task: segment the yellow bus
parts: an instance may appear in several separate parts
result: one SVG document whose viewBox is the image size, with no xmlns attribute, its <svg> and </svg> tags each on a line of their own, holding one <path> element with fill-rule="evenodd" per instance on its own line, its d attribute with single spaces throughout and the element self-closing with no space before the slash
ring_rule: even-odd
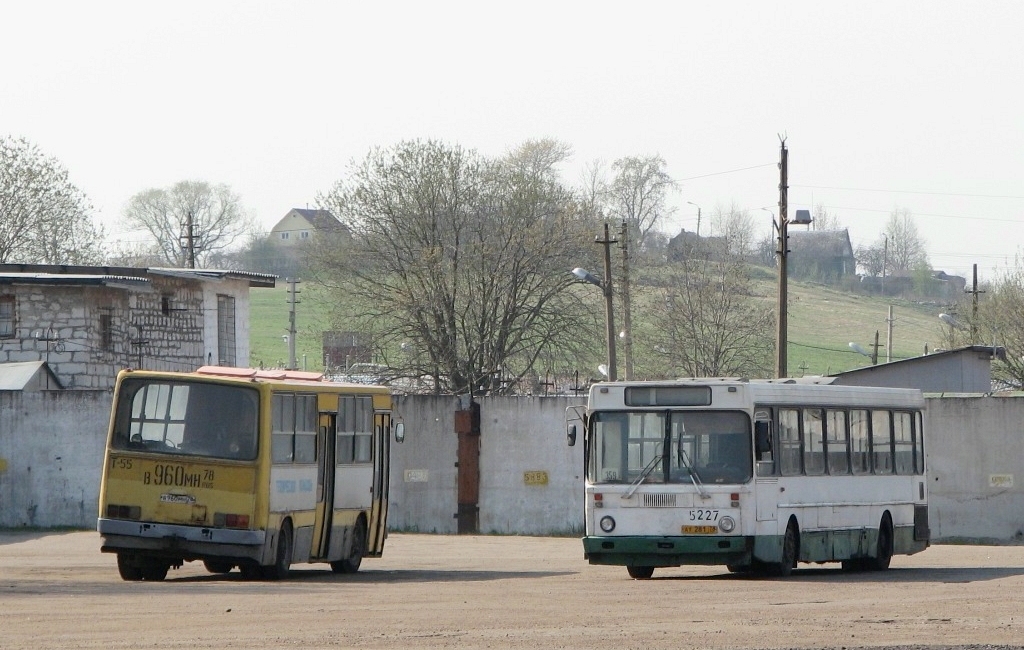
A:
<svg viewBox="0 0 1024 650">
<path fill-rule="evenodd" d="M 160 580 L 187 561 L 200 560 L 211 573 L 227 573 L 237 567 L 246 578 L 282 579 L 293 563 L 326 562 L 337 573 L 357 572 L 363 557 L 381 557 L 386 534 L 390 442 L 404 440 L 404 426 L 394 417 L 390 392 L 386 387 L 330 382 L 317 373 L 205 366 L 191 373 L 124 370 L 117 376 L 102 474 L 97 528 L 102 538 L 101 551 L 116 554 L 119 573 L 123 580 Z"/>
</svg>

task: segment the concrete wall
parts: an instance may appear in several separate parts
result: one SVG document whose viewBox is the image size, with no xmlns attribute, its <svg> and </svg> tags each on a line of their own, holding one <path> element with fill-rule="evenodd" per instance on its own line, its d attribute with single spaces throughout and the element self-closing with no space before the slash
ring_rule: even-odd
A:
<svg viewBox="0 0 1024 650">
<path fill-rule="evenodd" d="M 1024 544 L 1024 393 L 1011 396 L 946 395 L 928 397 L 926 416 L 932 534 L 934 540 Z M 105 433 L 109 417 L 110 393 L 106 391 L 64 391 L 45 393 L 0 393 L 0 526 L 94 526 Z M 483 533 L 538 534 L 578 532 L 582 526 L 582 444 L 569 448 L 565 441 L 565 409 L 584 401 L 576 397 L 481 398 L 479 529 Z M 394 530 L 446 533 L 457 532 L 457 440 L 453 424 L 458 402 L 454 397 L 397 396 L 395 413 L 406 425 L 406 443 L 392 445 L 389 526 Z"/>
<path fill-rule="evenodd" d="M 41 526 L 95 527 L 101 466 L 103 461 L 105 433 L 108 426 L 111 400 L 110 391 L 0 392 L 0 527 Z"/>
<path fill-rule="evenodd" d="M 988 396 L 972 395 L 931 397 L 927 399 L 926 432 L 930 506 L 929 511 L 933 538 L 952 540 L 991 541 L 1024 543 L 1024 393 L 1005 396 Z"/>
</svg>

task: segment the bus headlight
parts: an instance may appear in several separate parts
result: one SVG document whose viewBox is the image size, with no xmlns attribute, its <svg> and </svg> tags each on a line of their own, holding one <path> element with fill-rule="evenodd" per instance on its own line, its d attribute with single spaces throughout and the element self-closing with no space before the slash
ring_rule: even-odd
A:
<svg viewBox="0 0 1024 650">
<path fill-rule="evenodd" d="M 615 527 L 615 523 L 614 519 L 610 516 L 605 516 L 600 519 L 599 524 L 600 527 L 603 532 L 608 533 L 612 532 Z"/>
<path fill-rule="evenodd" d="M 728 516 L 724 516 L 719 519 L 718 526 L 721 531 L 727 533 L 731 532 L 735 529 L 736 523 L 732 517 Z"/>
</svg>

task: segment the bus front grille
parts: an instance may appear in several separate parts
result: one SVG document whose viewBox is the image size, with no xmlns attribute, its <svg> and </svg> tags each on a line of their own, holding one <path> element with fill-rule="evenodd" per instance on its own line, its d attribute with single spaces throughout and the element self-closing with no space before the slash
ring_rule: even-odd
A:
<svg viewBox="0 0 1024 650">
<path fill-rule="evenodd" d="M 642 495 L 642 505 L 645 507 L 676 507 L 676 494 L 645 494 Z"/>
</svg>

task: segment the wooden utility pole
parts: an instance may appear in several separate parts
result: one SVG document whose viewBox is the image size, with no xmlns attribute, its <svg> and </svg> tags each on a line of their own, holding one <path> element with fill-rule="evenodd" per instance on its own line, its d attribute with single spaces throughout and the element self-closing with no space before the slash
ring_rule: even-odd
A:
<svg viewBox="0 0 1024 650">
<path fill-rule="evenodd" d="M 788 151 L 786 145 L 785 138 L 781 138 L 780 153 L 779 213 L 776 227 L 778 238 L 777 247 L 778 269 L 777 344 L 776 378 L 782 378 L 787 376 L 788 330 L 787 310 L 788 298 L 787 275 L 788 231 Z"/>
<path fill-rule="evenodd" d="M 629 262 L 628 246 L 629 236 L 627 220 L 623 220 L 621 226 L 620 244 L 621 242 L 623 271 L 621 285 L 624 332 L 623 343 L 625 358 L 625 381 L 633 380 L 633 364 L 631 318 L 630 295 Z"/>
<path fill-rule="evenodd" d="M 970 327 L 971 339 L 971 345 L 977 344 L 977 320 L 979 296 L 983 291 L 978 289 L 978 277 L 977 264 L 973 264 L 973 274 L 972 289 L 965 291 L 972 294 L 972 315 Z"/>
<path fill-rule="evenodd" d="M 188 268 L 193 269 L 195 268 L 195 253 L 194 230 L 193 212 L 189 210 L 186 217 L 186 253 Z"/>
<path fill-rule="evenodd" d="M 289 354 L 288 370 L 297 370 L 296 351 L 296 305 L 299 303 L 296 297 L 299 292 L 296 287 L 299 281 L 295 279 L 288 279 L 289 305 L 289 315 L 288 346 Z"/>
<path fill-rule="evenodd" d="M 607 221 L 604 225 L 604 239 L 597 238 L 594 242 L 604 246 L 604 278 L 602 287 L 606 303 L 606 324 L 608 367 L 608 381 L 616 381 L 617 377 L 616 365 L 615 336 L 615 330 L 613 312 L 613 293 L 611 269 L 610 245 L 618 242 L 610 237 L 609 226 Z"/>
<path fill-rule="evenodd" d="M 888 308 L 888 315 L 886 320 L 887 324 L 886 356 L 886 363 L 891 362 L 892 356 L 892 341 L 894 318 L 892 304 Z"/>
</svg>

